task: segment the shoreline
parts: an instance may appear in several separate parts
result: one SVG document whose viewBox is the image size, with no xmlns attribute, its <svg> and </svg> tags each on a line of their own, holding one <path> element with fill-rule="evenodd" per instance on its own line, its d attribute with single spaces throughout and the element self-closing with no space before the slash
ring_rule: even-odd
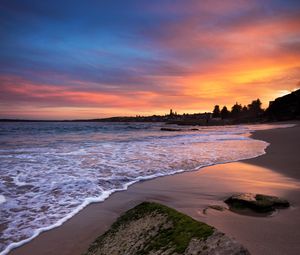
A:
<svg viewBox="0 0 300 255">
<path fill-rule="evenodd" d="M 116 192 L 103 202 L 91 204 L 67 221 L 61 226 L 42 233 L 36 238 L 24 245 L 11 251 L 9 254 L 74 254 L 72 255 L 81 254 L 96 237 L 105 232 L 117 217 L 123 212 L 145 200 L 160 202 L 186 213 L 195 218 L 215 226 L 225 233 L 229 230 L 224 226 L 219 227 L 216 225 L 221 225 L 218 219 L 226 217 L 239 219 L 240 216 L 224 213 L 215 217 L 204 217 L 198 213 L 209 202 L 220 202 L 227 191 L 224 187 L 216 195 L 213 189 L 218 187 L 208 187 L 204 185 L 205 190 L 193 186 L 203 185 L 204 179 L 213 180 L 217 177 L 213 175 L 215 171 L 219 173 L 225 169 L 225 179 L 223 174 L 222 182 L 228 178 L 228 169 L 232 168 L 234 169 L 241 168 L 241 164 L 246 164 L 249 169 L 253 168 L 266 167 L 278 172 L 282 172 L 282 164 L 276 163 L 278 159 L 282 161 L 286 164 L 290 164 L 289 171 L 284 174 L 299 179 L 300 175 L 296 170 L 296 164 L 285 161 L 287 157 L 294 158 L 292 161 L 299 162 L 296 155 L 291 155 L 291 146 L 282 146 L 288 148 L 281 154 L 284 156 L 275 159 L 273 154 L 278 150 L 277 140 L 284 133 L 285 141 L 289 130 L 293 129 L 293 133 L 299 133 L 299 126 L 290 128 L 257 131 L 251 135 L 254 139 L 266 141 L 270 143 L 269 139 L 273 140 L 263 155 L 255 158 L 205 167 L 193 172 L 186 172 L 138 182 L 129 187 L 126 191 Z M 293 183 L 297 186 L 295 181 L 290 179 L 286 180 L 282 177 L 273 177 L 274 178 L 282 178 L 282 182 Z M 290 140 L 297 145 L 297 139 Z M 242 243 L 244 242 L 236 237 L 237 234 L 232 234 Z M 177 187 L 180 186 L 182 190 L 178 192 Z M 300 186 L 294 189 L 299 191 Z M 209 186 L 213 186 L 213 183 L 209 183 Z M 240 220 L 245 221 L 245 217 Z M 257 171 L 265 171 L 261 169 Z M 176 193 L 175 197 L 172 193 Z M 273 186 L 273 191 L 276 190 Z M 273 144 L 275 138 L 275 144 Z"/>
</svg>

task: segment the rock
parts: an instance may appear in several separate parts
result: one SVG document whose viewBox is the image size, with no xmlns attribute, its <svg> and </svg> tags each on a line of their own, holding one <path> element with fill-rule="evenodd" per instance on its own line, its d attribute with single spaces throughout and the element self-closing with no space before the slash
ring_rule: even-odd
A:
<svg viewBox="0 0 300 255">
<path fill-rule="evenodd" d="M 188 129 L 184 129 L 170 128 L 162 128 L 159 130 L 164 131 L 199 131 L 199 129 L 195 128 Z"/>
<path fill-rule="evenodd" d="M 139 254 L 164 255 L 192 255 L 197 254 L 212 255 L 217 254 L 221 255 L 242 254 L 246 255 L 250 254 L 243 246 L 214 228 L 204 223 L 196 221 L 190 217 L 158 203 L 145 202 L 128 211 L 119 218 L 103 236 L 99 236 L 84 255 L 105 255 L 109 254 L 120 255 L 135 255 Z"/>
<path fill-rule="evenodd" d="M 220 231 L 215 231 L 212 235 L 205 240 L 205 241 L 197 239 L 192 239 L 189 245 L 184 254 L 187 255 L 199 255 L 197 254 L 206 255 L 248 255 L 250 254 L 243 246 L 233 239 L 230 238 L 223 233 L 219 232 Z"/>
<path fill-rule="evenodd" d="M 289 202 L 287 200 L 273 196 L 258 194 L 248 193 L 244 193 L 242 194 L 234 195 L 225 200 L 224 202 L 229 205 L 230 210 L 235 211 L 237 212 L 241 210 L 248 209 L 255 211 L 253 212 L 262 213 L 267 213 L 272 212 L 278 208 L 286 208 L 290 206 Z"/>
<path fill-rule="evenodd" d="M 203 208 L 203 213 L 206 214 L 208 209 L 214 209 L 212 210 L 223 211 L 228 209 L 224 207 L 219 205 L 211 205 L 207 206 L 204 210 Z"/>
<path fill-rule="evenodd" d="M 172 132 L 177 131 L 182 131 L 182 129 L 170 128 L 162 128 L 159 130 L 164 131 L 174 131 Z"/>
</svg>

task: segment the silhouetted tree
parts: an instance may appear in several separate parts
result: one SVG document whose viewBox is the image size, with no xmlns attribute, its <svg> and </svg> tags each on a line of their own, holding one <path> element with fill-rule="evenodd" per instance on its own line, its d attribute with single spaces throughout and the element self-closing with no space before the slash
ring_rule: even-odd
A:
<svg viewBox="0 0 300 255">
<path fill-rule="evenodd" d="M 256 99 L 258 100 L 253 100 L 251 104 L 248 105 L 249 112 L 252 118 L 253 117 L 258 117 L 262 112 L 263 114 L 263 111 L 261 107 L 262 103 L 261 103 L 260 99 Z"/>
<path fill-rule="evenodd" d="M 232 106 L 231 115 L 233 118 L 239 118 L 242 110 L 242 107 L 240 103 L 239 105 L 236 101 L 236 104 Z"/>
<path fill-rule="evenodd" d="M 243 114 L 245 114 L 249 111 L 248 110 L 247 106 L 243 106 L 242 111 Z"/>
<path fill-rule="evenodd" d="M 249 117 L 249 114 L 248 107 L 244 105 L 241 111 L 241 116 L 244 120 L 245 119 Z"/>
<path fill-rule="evenodd" d="M 220 114 L 222 119 L 224 119 L 228 118 L 230 113 L 225 105 L 222 109 Z"/>
<path fill-rule="evenodd" d="M 215 105 L 212 116 L 214 118 L 219 118 L 220 116 L 220 110 L 219 105 Z"/>
</svg>

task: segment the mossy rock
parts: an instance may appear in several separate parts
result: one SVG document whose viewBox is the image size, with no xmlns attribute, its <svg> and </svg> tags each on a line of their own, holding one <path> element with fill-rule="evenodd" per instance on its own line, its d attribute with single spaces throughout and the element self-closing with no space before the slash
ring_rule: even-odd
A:
<svg viewBox="0 0 300 255">
<path fill-rule="evenodd" d="M 245 209 L 249 209 L 255 212 L 260 213 L 269 213 L 274 211 L 279 208 L 286 208 L 290 206 L 290 204 L 287 200 L 274 196 L 265 195 L 261 194 L 245 193 L 241 193 L 243 194 L 234 195 L 225 200 L 224 202 L 229 205 L 230 210 L 237 212 L 238 212 Z"/>
<path fill-rule="evenodd" d="M 106 254 L 121 255 L 144 255 L 149 254 L 153 255 L 158 254 L 170 255 L 181 254 L 224 254 L 249 254 L 248 251 L 239 244 L 214 228 L 204 223 L 196 221 L 190 217 L 175 210 L 160 204 L 149 202 L 143 202 L 143 203 L 128 211 L 120 217 L 118 219 L 105 234 L 96 239 L 85 254 L 88 255 L 102 255 Z"/>
</svg>

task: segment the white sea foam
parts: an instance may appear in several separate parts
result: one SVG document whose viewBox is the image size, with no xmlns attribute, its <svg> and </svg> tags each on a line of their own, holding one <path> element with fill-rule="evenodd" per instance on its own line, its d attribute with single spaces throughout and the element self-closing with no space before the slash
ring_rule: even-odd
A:
<svg viewBox="0 0 300 255">
<path fill-rule="evenodd" d="M 18 176 L 13 177 L 14 184 L 18 186 L 22 186 L 26 185 L 26 182 L 21 181 L 19 180 L 20 176 L 21 175 L 16 175 Z"/>
<path fill-rule="evenodd" d="M 0 154 L 3 172 L 1 176 L 0 188 L 10 199 L 4 203 L 0 204 L 0 211 L 1 215 L 0 224 L 5 222 L 7 228 L 2 231 L 1 235 L 4 241 L 0 246 L 0 255 L 7 254 L 10 250 L 31 240 L 42 232 L 59 226 L 90 203 L 102 201 L 115 191 L 125 190 L 130 185 L 139 181 L 186 171 L 192 171 L 205 166 L 256 157 L 264 153 L 268 143 L 249 138 L 249 133 L 255 130 L 270 129 L 267 125 L 212 127 L 203 128 L 198 132 L 185 132 L 165 133 L 159 131 L 159 126 L 151 124 L 145 125 L 143 130 L 137 123 L 135 128 L 128 129 L 126 124 L 119 125 L 95 123 L 80 127 L 87 124 L 76 123 L 71 124 L 58 124 L 53 127 L 49 136 L 47 124 L 28 124 L 25 130 L 19 129 L 20 133 L 5 133 L 5 146 L 0 146 Z M 271 128 L 283 127 L 278 125 Z"/>
<path fill-rule="evenodd" d="M 7 202 L 6 201 L 6 199 L 4 195 L 0 195 L 0 204 Z"/>
</svg>

